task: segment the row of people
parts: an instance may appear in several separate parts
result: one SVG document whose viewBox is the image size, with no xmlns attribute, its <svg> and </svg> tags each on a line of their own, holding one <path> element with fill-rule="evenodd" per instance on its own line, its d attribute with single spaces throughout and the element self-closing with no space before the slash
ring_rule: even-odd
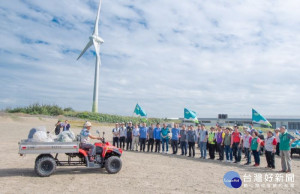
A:
<svg viewBox="0 0 300 194">
<path fill-rule="evenodd" d="M 169 146 L 169 139 L 171 143 L 173 154 L 177 154 L 178 150 L 178 145 L 180 145 L 181 155 L 188 155 L 188 157 L 195 157 L 195 144 L 200 148 L 200 159 L 207 159 L 207 149 L 209 153 L 209 159 L 214 160 L 216 151 L 219 155 L 218 160 L 228 162 L 241 163 L 242 151 L 244 149 L 246 161 L 245 165 L 251 164 L 251 153 L 254 158 L 254 166 L 260 166 L 260 148 L 264 139 L 265 152 L 267 163 L 267 168 L 275 169 L 275 155 L 279 148 L 282 164 L 282 171 L 289 172 L 291 171 L 291 159 L 289 154 L 290 146 L 296 139 L 288 133 L 284 126 L 275 130 L 275 136 L 271 130 L 267 132 L 267 136 L 266 139 L 254 129 L 244 128 L 243 134 L 240 132 L 238 126 L 234 126 L 234 128 L 227 127 L 227 128 L 219 126 L 210 128 L 210 131 L 207 131 L 204 124 L 198 125 L 195 131 L 193 125 L 188 126 L 182 125 L 180 130 L 178 124 L 174 124 L 174 126 L 170 131 L 165 122 L 161 128 L 159 123 L 150 125 L 148 128 L 145 122 L 140 127 L 138 124 L 132 125 L 132 122 L 129 122 L 127 128 L 123 122 L 119 125 L 117 122 L 115 127 L 112 131 L 113 135 L 113 145 L 121 148 L 125 151 L 125 141 L 126 143 L 126 150 L 133 150 L 138 151 L 138 146 L 141 151 L 146 152 L 146 142 L 148 142 L 147 148 L 147 152 L 155 152 L 159 153 L 162 147 L 162 153 L 167 154 Z M 224 155 L 225 154 L 226 160 L 224 160 Z"/>
</svg>

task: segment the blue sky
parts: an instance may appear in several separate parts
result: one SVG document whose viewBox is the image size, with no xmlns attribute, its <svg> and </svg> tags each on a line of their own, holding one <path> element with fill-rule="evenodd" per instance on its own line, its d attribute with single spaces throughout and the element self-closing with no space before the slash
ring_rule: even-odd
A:
<svg viewBox="0 0 300 194">
<path fill-rule="evenodd" d="M 99 34 L 105 42 L 101 47 L 102 65 L 100 69 L 99 100 L 99 110 L 103 113 L 131 115 L 137 101 L 150 117 L 183 117 L 183 107 L 196 111 L 199 117 L 215 116 L 219 113 L 226 113 L 230 115 L 250 115 L 252 107 L 264 115 L 300 115 L 300 105 L 299 101 L 300 91 L 300 33 L 300 2 L 296 0 L 281 1 L 277 0 L 256 1 L 250 0 L 219 1 L 203 0 L 175 1 L 163 0 L 158 1 L 116 0 L 103 0 L 100 19 Z M 0 4 L 0 110 L 9 107 L 24 106 L 34 103 L 57 104 L 63 107 L 72 107 L 78 111 L 91 110 L 95 59 L 93 47 L 78 62 L 76 59 L 88 41 L 88 37 L 92 34 L 99 0 L 51 0 L 46 1 L 36 0 L 2 0 Z"/>
</svg>

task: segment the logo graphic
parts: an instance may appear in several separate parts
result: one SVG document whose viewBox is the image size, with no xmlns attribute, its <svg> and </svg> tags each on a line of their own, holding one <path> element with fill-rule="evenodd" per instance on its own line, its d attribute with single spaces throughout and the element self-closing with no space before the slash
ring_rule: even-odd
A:
<svg viewBox="0 0 300 194">
<path fill-rule="evenodd" d="M 237 172 L 233 171 L 230 171 L 226 173 L 223 178 L 223 181 L 226 186 L 230 188 L 237 188 L 241 187 L 242 183 L 241 178 L 240 180 L 240 176 Z"/>
</svg>

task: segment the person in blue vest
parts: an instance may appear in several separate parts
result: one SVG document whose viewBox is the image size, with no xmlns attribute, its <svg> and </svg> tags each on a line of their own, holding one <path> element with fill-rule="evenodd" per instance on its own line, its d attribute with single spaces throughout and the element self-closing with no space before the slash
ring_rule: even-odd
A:
<svg viewBox="0 0 300 194">
<path fill-rule="evenodd" d="M 140 134 L 140 153 L 141 151 L 145 152 L 145 148 L 147 136 L 147 129 L 146 124 L 144 121 L 141 128 L 140 126 L 139 132 Z"/>
<path fill-rule="evenodd" d="M 153 133 L 155 144 L 155 152 L 160 153 L 161 136 L 161 131 L 159 122 L 158 124 L 157 122 L 156 128 L 155 128 Z"/>
<path fill-rule="evenodd" d="M 280 134 L 279 138 L 280 140 L 279 151 L 280 149 L 281 163 L 282 168 L 281 172 L 283 172 L 290 173 L 291 171 L 291 156 L 290 158 L 291 145 L 295 140 L 296 142 L 296 138 L 289 134 L 286 129 L 285 126 L 281 126 L 280 129 Z"/>
<path fill-rule="evenodd" d="M 179 135 L 180 129 L 179 131 L 179 126 L 178 124 L 174 124 L 174 128 L 172 128 L 172 137 L 171 142 L 173 153 L 173 154 L 177 154 L 178 148 L 178 143 Z"/>
<path fill-rule="evenodd" d="M 162 153 L 163 153 L 167 154 L 168 152 L 169 135 L 170 132 L 169 129 L 165 123 L 163 123 L 163 128 L 161 130 L 162 146 Z M 166 146 L 166 152 L 165 149 L 165 144 Z"/>
</svg>

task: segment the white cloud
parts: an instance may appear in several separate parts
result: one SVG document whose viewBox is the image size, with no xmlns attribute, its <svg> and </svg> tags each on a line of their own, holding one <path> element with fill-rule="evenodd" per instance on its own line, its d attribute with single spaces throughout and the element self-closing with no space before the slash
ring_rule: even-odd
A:
<svg viewBox="0 0 300 194">
<path fill-rule="evenodd" d="M 126 115 L 131 115 L 137 101 L 146 110 L 149 116 L 174 117 L 182 116 L 183 108 L 187 107 L 198 112 L 199 116 L 215 116 L 219 113 L 227 113 L 231 115 L 250 114 L 252 106 L 265 115 L 299 115 L 298 95 L 300 90 L 299 84 L 300 58 L 298 52 L 300 44 L 300 14 L 297 9 L 300 4 L 297 0 L 284 1 L 178 1 L 141 1 L 117 0 L 111 1 L 103 0 L 100 25 L 100 35 L 105 41 L 101 48 L 102 65 L 100 71 L 100 85 L 99 108 L 101 112 Z M 98 1 L 81 0 L 49 1 L 28 0 L 24 1 L 13 0 L 2 2 L 0 6 L 0 84 L 3 89 L 0 95 L 1 108 L 25 105 L 36 102 L 56 104 L 66 107 L 70 106 L 78 110 L 91 110 L 95 58 L 91 51 L 78 61 L 76 59 L 88 40 L 93 28 Z"/>
</svg>

